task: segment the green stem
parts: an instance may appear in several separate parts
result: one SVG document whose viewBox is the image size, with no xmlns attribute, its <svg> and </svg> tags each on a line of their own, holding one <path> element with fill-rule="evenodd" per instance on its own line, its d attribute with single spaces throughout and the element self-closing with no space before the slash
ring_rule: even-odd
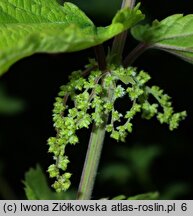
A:
<svg viewBox="0 0 193 216">
<path fill-rule="evenodd" d="M 127 31 L 124 32 L 116 36 L 113 42 L 112 49 L 111 53 L 113 57 L 113 62 L 117 64 L 121 64 L 122 60 L 123 49 L 124 49 L 125 44 L 127 36 Z M 128 7 L 132 9 L 133 9 L 136 0 L 123 0 L 122 3 L 122 4 L 121 8 L 125 8 Z"/>
<path fill-rule="evenodd" d="M 94 125 L 92 130 L 89 142 L 89 144 L 85 161 L 83 170 L 79 187 L 77 197 L 77 199 L 82 200 L 87 200 L 91 199 L 91 197 L 96 176 L 101 153 L 105 136 L 105 131 L 106 119 L 105 122 L 101 127 L 97 127 Z M 107 119 L 107 117 L 104 118 Z"/>
</svg>

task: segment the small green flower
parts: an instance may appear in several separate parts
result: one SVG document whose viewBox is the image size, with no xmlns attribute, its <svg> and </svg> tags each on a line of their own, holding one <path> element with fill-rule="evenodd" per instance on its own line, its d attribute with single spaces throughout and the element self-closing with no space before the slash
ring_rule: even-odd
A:
<svg viewBox="0 0 193 216">
<path fill-rule="evenodd" d="M 90 115 L 86 113 L 81 116 L 78 116 L 77 128 L 79 129 L 82 128 L 88 128 L 91 123 L 92 120 Z"/>
<path fill-rule="evenodd" d="M 111 76 L 113 75 L 107 74 L 109 75 L 106 75 L 103 81 L 104 81 L 104 85 L 106 89 L 107 88 L 108 89 L 111 85 L 112 87 L 113 82 L 115 78 L 116 77 Z"/>
<path fill-rule="evenodd" d="M 139 113 L 141 109 L 141 105 L 137 104 L 133 104 L 132 108 L 128 111 L 126 113 L 125 118 L 130 119 L 131 119 L 135 116 L 138 111 Z"/>
<path fill-rule="evenodd" d="M 74 118 L 78 115 L 78 111 L 77 108 L 74 107 L 74 108 L 68 110 L 68 114 L 69 112 L 68 116 L 72 118 Z"/>
<path fill-rule="evenodd" d="M 124 125 L 120 126 L 119 126 L 115 129 L 117 129 L 119 134 L 119 139 L 123 142 L 125 142 L 125 139 L 127 135 L 126 129 Z"/>
<path fill-rule="evenodd" d="M 95 84 L 94 88 L 96 96 L 97 95 L 98 95 L 102 93 L 103 89 L 101 85 L 99 84 Z"/>
<path fill-rule="evenodd" d="M 59 192 L 65 191 L 69 188 L 71 184 L 69 180 L 67 180 L 62 176 L 60 177 L 59 178 L 57 181 L 56 180 L 52 186 L 56 191 L 56 192 L 61 193 Z"/>
<path fill-rule="evenodd" d="M 99 96 L 95 96 L 92 102 L 91 106 L 92 108 L 96 108 L 102 107 L 103 101 Z M 100 108 L 100 109 L 101 109 L 102 108 Z"/>
<path fill-rule="evenodd" d="M 115 88 L 114 93 L 114 99 L 117 100 L 115 99 L 120 98 L 124 96 L 125 94 L 125 89 L 120 85 L 119 85 Z"/>
<path fill-rule="evenodd" d="M 120 119 L 123 115 L 116 110 L 113 110 L 112 113 L 112 117 L 113 121 L 120 121 Z"/>
<path fill-rule="evenodd" d="M 109 102 L 106 102 L 103 107 L 105 108 L 105 112 L 108 113 L 111 111 L 112 111 L 113 107 L 113 103 Z"/>
<path fill-rule="evenodd" d="M 113 126 L 114 125 L 110 124 L 106 126 L 106 131 L 108 132 L 112 132 L 113 128 Z"/>
<path fill-rule="evenodd" d="M 48 169 L 49 174 L 50 178 L 53 178 L 58 176 L 59 175 L 59 171 L 58 167 L 54 164 L 53 164 L 49 166 Z"/>
<path fill-rule="evenodd" d="M 63 176 L 65 179 L 71 179 L 69 178 L 73 175 L 72 174 L 67 172 L 68 173 L 64 173 Z"/>
<path fill-rule="evenodd" d="M 120 137 L 119 133 L 120 132 L 113 130 L 110 136 L 112 138 L 118 141 Z"/>
<path fill-rule="evenodd" d="M 79 140 L 77 136 L 75 135 L 73 135 L 69 137 L 69 142 L 70 144 L 74 144 L 78 143 Z"/>
<path fill-rule="evenodd" d="M 176 129 L 179 125 L 179 123 L 182 119 L 183 121 L 187 115 L 188 114 L 184 111 L 182 112 L 173 114 L 169 122 L 169 129 L 172 130 Z"/>
<path fill-rule="evenodd" d="M 143 111 L 142 116 L 143 118 L 150 119 L 157 114 L 158 110 L 157 111 L 158 107 L 158 104 L 148 104 L 150 103 L 146 101 L 146 102 L 142 104 L 142 111 L 143 109 L 142 113 Z"/>
<path fill-rule="evenodd" d="M 151 79 L 150 75 L 147 73 L 143 71 L 139 71 L 141 72 L 136 76 L 138 77 L 136 77 L 138 82 L 139 82 L 140 85 L 143 85 Z"/>
<path fill-rule="evenodd" d="M 63 128 L 64 124 L 64 120 L 62 116 L 58 115 L 56 117 L 58 118 L 55 118 L 54 125 L 55 128 Z"/>
<path fill-rule="evenodd" d="M 62 170 L 65 171 L 67 168 L 67 166 L 70 161 L 69 161 L 67 156 L 59 156 L 58 161 L 57 167 Z"/>
<path fill-rule="evenodd" d="M 48 144 L 48 145 L 52 146 L 52 145 L 56 144 L 57 140 L 56 137 L 50 137 L 47 142 Z"/>
<path fill-rule="evenodd" d="M 135 86 L 130 87 L 129 86 L 126 90 L 128 94 L 128 95 L 132 101 L 137 99 L 138 97 L 144 93 L 144 90 L 139 87 L 138 85 L 133 85 Z"/>
<path fill-rule="evenodd" d="M 63 97 L 67 94 L 66 93 L 65 91 L 60 91 L 58 94 L 58 96 Z"/>
<path fill-rule="evenodd" d="M 96 113 L 92 113 L 92 118 L 96 125 L 97 126 L 98 126 L 102 125 L 104 121 L 103 121 L 101 113 L 95 112 Z"/>
<path fill-rule="evenodd" d="M 173 112 L 173 107 L 164 107 L 163 110 L 164 108 L 164 112 L 162 113 L 158 113 L 157 117 L 161 124 L 162 123 L 169 123 L 169 121 L 174 111 Z"/>
<path fill-rule="evenodd" d="M 126 130 L 130 133 L 132 132 L 132 128 L 133 124 L 129 122 L 128 121 L 125 125 Z"/>
</svg>

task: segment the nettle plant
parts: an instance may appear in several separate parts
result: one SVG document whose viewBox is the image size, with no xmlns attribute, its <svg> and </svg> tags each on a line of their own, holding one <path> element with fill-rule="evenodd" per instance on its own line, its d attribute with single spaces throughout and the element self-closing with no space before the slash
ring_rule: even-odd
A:
<svg viewBox="0 0 193 216">
<path fill-rule="evenodd" d="M 133 125 L 132 120 L 139 112 L 144 119 L 157 118 L 158 122 L 168 124 L 170 130 L 176 129 L 181 121 L 187 116 L 185 111 L 175 113 L 169 96 L 159 86 L 149 86 L 150 74 L 131 65 L 144 51 L 151 49 L 159 49 L 173 54 L 191 63 L 193 62 L 193 15 L 186 15 L 178 14 L 170 16 L 161 21 L 155 21 L 150 25 L 139 24 L 145 17 L 139 8 L 141 4 L 135 5 L 135 0 L 123 0 L 121 9 L 117 13 L 108 27 L 96 27 L 92 21 L 74 4 L 66 2 L 62 6 L 55 0 L 22 0 L 18 1 L 12 0 L 0 0 L 0 72 L 1 76 L 15 62 L 27 56 L 41 52 L 48 53 L 73 52 L 94 47 L 96 58 L 90 59 L 84 70 L 75 71 L 70 74 L 68 83 L 61 86 L 53 107 L 53 124 L 57 135 L 48 139 L 49 152 L 53 155 L 54 163 L 49 166 L 48 171 L 50 178 L 54 178 L 52 187 L 58 192 L 65 192 L 71 185 L 70 178 L 72 174 L 67 169 L 69 159 L 65 150 L 67 145 L 75 145 L 81 142 L 76 133 L 83 128 L 92 127 L 87 153 L 77 194 L 77 199 L 91 199 L 92 192 L 99 162 L 104 139 L 106 133 L 118 142 L 124 142 L 128 134 L 132 132 Z M 128 29 L 134 38 L 139 41 L 139 45 L 123 59 L 122 55 L 124 48 Z M 29 183 L 29 177 L 34 175 L 29 173 L 26 177 L 26 194 L 29 199 L 36 199 L 38 191 L 34 192 Z M 128 100 L 126 113 L 121 113 L 118 108 L 123 97 Z M 114 37 L 113 42 L 107 53 L 105 53 L 102 43 Z M 50 198 L 50 192 L 42 198 L 46 199 Z M 37 181 L 34 176 L 34 182 Z M 148 198 L 152 198 L 152 194 Z"/>
</svg>

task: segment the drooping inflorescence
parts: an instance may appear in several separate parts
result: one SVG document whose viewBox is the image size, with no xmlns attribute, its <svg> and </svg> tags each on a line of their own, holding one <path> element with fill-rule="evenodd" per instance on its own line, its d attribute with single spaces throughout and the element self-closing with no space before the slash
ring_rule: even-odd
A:
<svg viewBox="0 0 193 216">
<path fill-rule="evenodd" d="M 185 111 L 177 113 L 174 112 L 169 96 L 162 91 L 158 86 L 154 86 L 150 87 L 146 85 L 150 77 L 146 72 L 142 71 L 138 72 L 135 68 L 131 67 L 125 68 L 112 65 L 103 73 L 94 66 L 96 62 L 92 62 L 92 65 L 87 66 L 95 69 L 86 72 L 76 71 L 71 74 L 69 78 L 69 82 L 65 85 L 61 86 L 57 97 L 54 104 L 53 115 L 54 126 L 56 130 L 56 136 L 48 139 L 49 150 L 54 156 L 55 163 L 49 166 L 48 171 L 51 178 L 57 178 L 52 187 L 58 192 L 64 191 L 68 189 L 70 185 L 70 181 L 71 173 L 65 171 L 69 162 L 68 156 L 65 155 L 65 149 L 68 144 L 72 144 L 73 145 L 79 142 L 79 140 L 76 134 L 77 130 L 89 127 L 92 122 L 98 127 L 104 124 L 104 116 L 108 116 L 108 121 L 106 127 L 106 131 L 110 133 L 110 136 L 118 141 L 125 141 L 127 134 L 132 132 L 132 120 L 137 113 L 141 113 L 143 118 L 148 119 L 156 116 L 160 123 L 168 123 L 170 130 L 177 128 L 180 120 L 184 119 L 186 115 Z M 124 97 L 128 99 L 128 109 L 126 113 L 122 113 L 117 109 L 116 101 Z M 154 99 L 155 103 L 149 103 Z"/>
</svg>

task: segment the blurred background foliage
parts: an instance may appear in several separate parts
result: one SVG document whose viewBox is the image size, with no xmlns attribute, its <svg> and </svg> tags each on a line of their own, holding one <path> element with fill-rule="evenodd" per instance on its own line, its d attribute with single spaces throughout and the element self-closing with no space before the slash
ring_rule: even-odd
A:
<svg viewBox="0 0 193 216">
<path fill-rule="evenodd" d="M 0 103 L 1 101 L 0 106 L 0 115 L 12 115 L 16 114 L 20 112 L 24 109 L 24 101 L 23 101 L 20 99 L 15 98 L 11 97 L 6 93 L 6 89 L 4 85 L 0 83 Z"/>
<path fill-rule="evenodd" d="M 192 156 L 193 150 L 192 142 L 193 138 L 192 130 L 193 126 L 193 66 L 173 56 L 163 52 L 150 50 L 141 56 L 134 65 L 149 72 L 152 77 L 150 84 L 156 84 L 163 88 L 172 97 L 176 111 L 187 110 L 188 116 L 176 131 L 170 132 L 165 125 L 161 125 L 155 120 L 148 121 L 142 120 L 139 115 L 135 120 L 134 132 L 128 136 L 126 143 L 118 143 L 106 136 L 105 143 L 93 196 L 96 200 L 103 197 L 112 198 L 120 194 L 128 196 L 154 191 L 158 191 L 161 199 L 193 199 L 193 189 L 192 185 L 193 179 L 192 170 L 193 160 Z M 74 70 L 83 69 L 89 57 L 94 57 L 92 48 L 78 53 L 49 55 L 39 54 L 23 59 L 10 68 L 9 72 L 0 78 L 0 199 L 26 199 L 23 180 L 26 179 L 30 187 L 35 188 L 32 180 L 35 174 L 32 169 L 28 174 L 24 175 L 31 167 L 35 167 L 38 162 L 41 166 L 44 174 L 47 178 L 46 169 L 53 159 L 47 153 L 48 148 L 46 142 L 48 137 L 55 134 L 52 124 L 52 105 L 60 85 L 66 83 L 68 75 Z M 155 19 L 161 19 L 175 13 L 193 13 L 193 2 L 189 0 L 159 0 L 155 1 L 143 0 L 141 8 L 147 15 L 145 21 L 151 21 Z M 108 25 L 116 11 L 121 5 L 121 0 L 102 1 L 79 0 L 70 1 L 75 3 L 98 25 Z M 77 188 L 84 160 L 89 134 L 86 129 L 78 133 L 81 141 L 77 146 L 66 148 L 71 162 L 68 170 L 73 173 L 72 179 L 73 191 L 60 198 L 74 198 L 74 192 Z M 125 53 L 132 49 L 137 43 L 129 34 Z M 58 197 L 45 186 L 46 193 L 53 199 Z M 42 174 L 38 174 L 40 183 L 46 181 Z M 106 51 L 112 41 L 105 43 Z M 47 179 L 49 185 L 53 182 Z M 127 101 L 123 101 L 123 108 Z M 61 3 L 65 1 L 57 0 Z"/>
</svg>

